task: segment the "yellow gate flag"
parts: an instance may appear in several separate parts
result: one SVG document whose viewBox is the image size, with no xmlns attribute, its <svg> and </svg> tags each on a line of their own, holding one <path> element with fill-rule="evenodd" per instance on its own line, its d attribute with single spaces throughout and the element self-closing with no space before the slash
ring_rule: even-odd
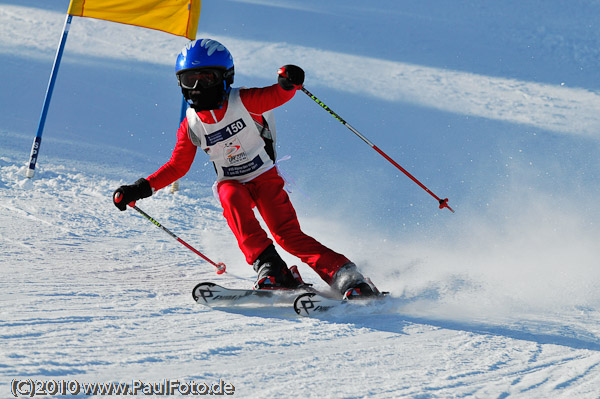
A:
<svg viewBox="0 0 600 399">
<path fill-rule="evenodd" d="M 71 0 L 68 13 L 74 16 L 94 18 L 153 29 L 185 37 L 191 40 L 195 39 L 200 12 L 201 0 Z"/>
</svg>

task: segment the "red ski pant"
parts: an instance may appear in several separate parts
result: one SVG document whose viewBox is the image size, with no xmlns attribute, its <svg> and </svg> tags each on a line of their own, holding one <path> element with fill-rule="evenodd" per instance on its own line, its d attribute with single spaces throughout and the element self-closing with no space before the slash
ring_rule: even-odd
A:
<svg viewBox="0 0 600 399">
<path fill-rule="evenodd" d="M 285 182 L 278 174 L 275 167 L 249 182 L 243 183 L 232 180 L 226 180 L 218 183 L 218 192 L 221 203 L 224 209 L 223 213 L 238 242 L 240 248 L 244 254 L 248 263 L 252 264 L 257 258 L 272 242 L 261 226 L 255 215 L 253 208 L 255 206 L 269 229 L 274 240 L 287 252 L 299 258 L 313 269 L 326 283 L 331 283 L 332 277 L 338 269 L 349 261 L 346 257 L 326 247 L 313 238 L 302 232 L 295 211 L 287 193 L 284 189 Z"/>
</svg>

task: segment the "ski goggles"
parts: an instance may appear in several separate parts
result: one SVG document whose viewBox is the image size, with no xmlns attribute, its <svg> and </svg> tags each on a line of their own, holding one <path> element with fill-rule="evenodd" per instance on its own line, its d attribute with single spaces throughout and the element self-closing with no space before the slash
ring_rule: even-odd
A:
<svg viewBox="0 0 600 399">
<path fill-rule="evenodd" d="M 216 69 L 203 69 L 199 70 L 193 70 L 184 72 L 178 75 L 179 84 L 182 88 L 189 89 L 209 88 L 217 85 L 223 82 L 223 71 Z"/>
</svg>

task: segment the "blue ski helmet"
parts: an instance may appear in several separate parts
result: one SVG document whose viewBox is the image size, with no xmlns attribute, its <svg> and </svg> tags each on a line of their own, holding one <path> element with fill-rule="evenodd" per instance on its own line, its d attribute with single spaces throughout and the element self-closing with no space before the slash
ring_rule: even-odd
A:
<svg viewBox="0 0 600 399">
<path fill-rule="evenodd" d="M 220 69 L 224 70 L 224 79 L 229 80 L 228 85 L 233 84 L 234 70 L 234 66 L 233 57 L 226 47 L 216 40 L 208 39 L 198 39 L 188 43 L 181 51 L 177 58 L 176 65 L 176 76 L 184 72 L 191 69 L 209 68 Z"/>
<path fill-rule="evenodd" d="M 209 39 L 198 39 L 188 43 L 177 57 L 176 66 L 176 75 L 184 97 L 197 111 L 221 108 L 230 91 L 234 80 L 234 65 L 232 56 L 225 46 L 215 40 Z"/>
</svg>

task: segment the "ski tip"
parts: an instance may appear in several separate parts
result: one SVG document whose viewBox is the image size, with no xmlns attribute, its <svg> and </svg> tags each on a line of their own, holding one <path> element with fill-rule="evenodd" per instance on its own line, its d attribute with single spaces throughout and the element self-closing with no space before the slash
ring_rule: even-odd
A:
<svg viewBox="0 0 600 399">
<path fill-rule="evenodd" d="M 309 316 L 312 312 L 313 307 L 314 309 L 314 303 L 312 299 L 310 299 L 316 295 L 315 293 L 305 293 L 298 296 L 295 300 L 293 305 L 296 313 L 301 316 Z"/>
<path fill-rule="evenodd" d="M 204 293 L 211 288 L 216 286 L 217 285 L 211 282 L 202 282 L 197 284 L 196 285 L 192 290 L 192 296 L 194 300 L 195 301 L 200 303 L 200 299 L 204 300 L 205 303 L 206 301 L 205 295 Z"/>
<path fill-rule="evenodd" d="M 294 309 L 297 314 L 301 316 L 308 317 L 326 313 L 340 304 L 344 303 L 344 301 L 340 299 L 333 299 L 324 297 L 316 293 L 310 292 L 299 295 L 294 302 Z"/>
</svg>

